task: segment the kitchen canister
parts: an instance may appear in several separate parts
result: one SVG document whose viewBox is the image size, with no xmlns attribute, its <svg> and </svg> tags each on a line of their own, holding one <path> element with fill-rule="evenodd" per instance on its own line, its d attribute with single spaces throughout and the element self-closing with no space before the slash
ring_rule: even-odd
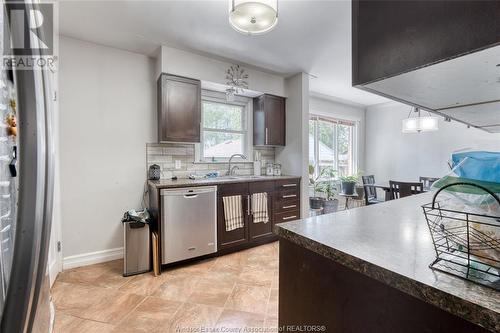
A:
<svg viewBox="0 0 500 333">
<path fill-rule="evenodd" d="M 159 180 L 160 178 L 160 174 L 161 170 L 159 165 L 155 164 L 154 164 L 149 167 L 148 179 L 151 180 Z"/>
<path fill-rule="evenodd" d="M 266 175 L 269 176 L 273 176 L 274 172 L 274 167 L 273 163 L 268 163 L 266 166 Z"/>
<path fill-rule="evenodd" d="M 281 164 L 276 163 L 275 165 L 274 163 L 274 167 L 273 174 L 275 176 L 281 176 Z"/>
</svg>

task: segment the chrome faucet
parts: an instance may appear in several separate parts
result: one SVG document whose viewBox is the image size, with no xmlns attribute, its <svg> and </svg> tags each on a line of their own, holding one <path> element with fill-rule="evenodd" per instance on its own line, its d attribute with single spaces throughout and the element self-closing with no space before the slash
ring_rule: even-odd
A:
<svg viewBox="0 0 500 333">
<path fill-rule="evenodd" d="M 246 160 L 246 156 L 242 154 L 233 154 L 229 159 L 229 164 L 228 168 L 227 175 L 230 176 L 234 174 L 234 170 L 238 168 L 237 166 L 231 168 L 231 163 L 233 158 L 236 157 L 240 157 L 245 160 Z"/>
</svg>

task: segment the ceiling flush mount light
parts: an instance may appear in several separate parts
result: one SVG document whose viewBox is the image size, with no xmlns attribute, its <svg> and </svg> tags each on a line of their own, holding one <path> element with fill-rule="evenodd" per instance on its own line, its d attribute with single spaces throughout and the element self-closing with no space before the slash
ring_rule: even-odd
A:
<svg viewBox="0 0 500 333">
<path fill-rule="evenodd" d="M 257 35 L 266 33 L 273 29 L 277 25 L 278 19 L 278 0 L 230 0 L 229 17 L 229 22 L 234 29 L 241 33 L 251 35 Z"/>
<path fill-rule="evenodd" d="M 428 116 L 421 116 L 421 112 L 419 108 L 415 108 L 408 113 L 408 118 L 402 121 L 402 133 L 417 133 L 430 131 L 434 131 L 438 130 L 438 117 L 430 116 L 430 112 Z M 413 110 L 413 113 L 418 115 L 415 117 L 410 117 Z"/>
</svg>

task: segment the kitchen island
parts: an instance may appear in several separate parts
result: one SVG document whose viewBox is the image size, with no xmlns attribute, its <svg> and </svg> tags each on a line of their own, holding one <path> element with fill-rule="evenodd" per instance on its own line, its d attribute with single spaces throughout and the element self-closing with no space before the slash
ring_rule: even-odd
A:
<svg viewBox="0 0 500 333">
<path fill-rule="evenodd" d="M 432 193 L 427 193 L 384 203 L 276 225 L 274 230 L 280 238 L 279 299 L 279 326 L 324 325 L 327 332 L 500 332 L 500 292 L 429 268 L 429 264 L 435 259 L 434 248 L 421 205 L 432 201 Z"/>
</svg>

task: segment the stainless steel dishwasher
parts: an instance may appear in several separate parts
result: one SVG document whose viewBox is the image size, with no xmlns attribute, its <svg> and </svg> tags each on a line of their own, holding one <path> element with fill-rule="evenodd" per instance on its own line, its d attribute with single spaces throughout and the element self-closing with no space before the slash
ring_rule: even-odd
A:
<svg viewBox="0 0 500 333">
<path fill-rule="evenodd" d="M 216 237 L 217 229 L 216 221 L 217 219 L 216 200 L 217 186 L 200 187 L 169 189 L 165 189 L 161 190 L 161 242 L 162 264 L 167 264 L 216 252 L 217 250 L 217 241 Z"/>
</svg>

